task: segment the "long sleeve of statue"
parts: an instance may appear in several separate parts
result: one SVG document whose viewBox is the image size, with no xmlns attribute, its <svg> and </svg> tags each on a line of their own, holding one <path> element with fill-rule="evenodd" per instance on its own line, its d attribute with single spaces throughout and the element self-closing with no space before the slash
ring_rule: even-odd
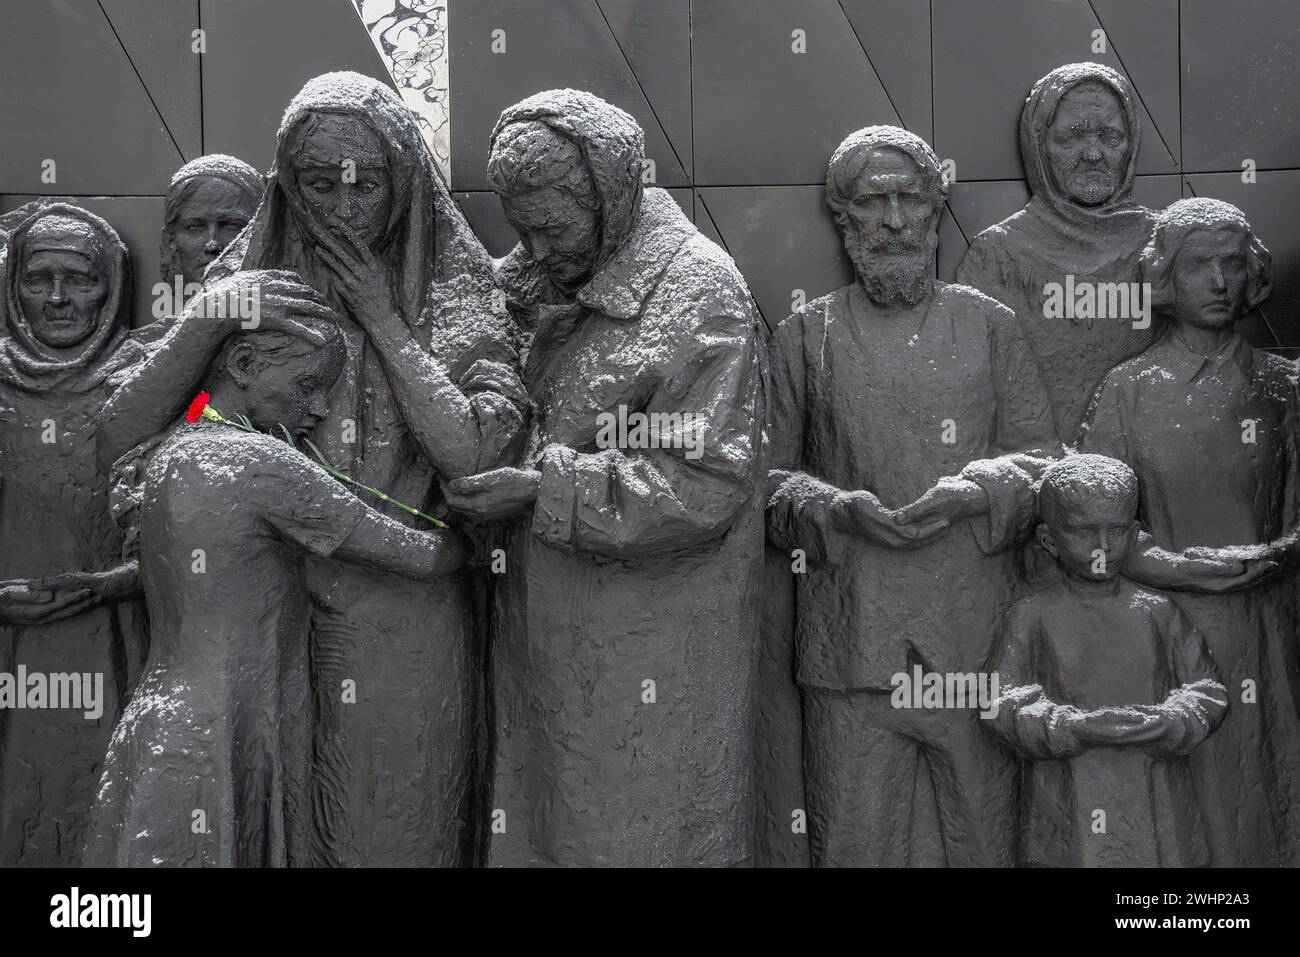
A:
<svg viewBox="0 0 1300 957">
<path fill-rule="evenodd" d="M 646 436 L 657 436 L 659 448 L 612 449 L 584 454 L 558 444 L 545 447 L 539 460 L 542 476 L 533 528 L 543 541 L 620 558 L 690 547 L 713 539 L 727 530 L 737 511 L 755 490 L 753 468 L 758 452 L 755 413 L 760 387 L 757 349 L 743 304 L 708 295 L 704 289 L 687 285 L 678 292 L 685 309 L 670 301 L 662 322 L 675 333 L 662 339 L 663 356 L 652 356 L 647 384 L 652 390 L 643 408 Z M 617 420 L 606 420 L 612 438 L 621 426 Z M 668 275 L 663 282 L 687 283 L 688 278 Z M 635 442 L 635 420 L 629 418 L 628 435 Z"/>
<path fill-rule="evenodd" d="M 988 326 L 996 407 L 990 451 L 1003 453 L 998 457 L 974 461 L 962 469 L 962 477 L 974 481 L 984 490 L 988 501 L 987 521 L 974 523 L 972 529 L 981 548 L 990 553 L 1017 545 L 1026 538 L 1035 519 L 1033 485 L 1059 448 L 1050 403 L 1031 352 L 1015 317 L 1002 310 Z"/>
<path fill-rule="evenodd" d="M 1023 607 L 1015 607 L 1009 613 L 991 668 L 998 676 L 1001 691 L 995 716 L 988 721 L 989 728 L 1016 753 L 1035 760 L 1052 760 L 1072 757 L 1082 749 L 1068 723 L 1080 712 L 1072 706 L 1053 701 L 1036 677 L 1035 659 L 1038 652 L 1038 622 L 1032 611 Z"/>
<path fill-rule="evenodd" d="M 1173 663 L 1175 676 L 1179 683 L 1160 705 L 1161 711 L 1176 724 L 1177 730 L 1162 743 L 1161 751 L 1166 754 L 1180 755 L 1189 753 L 1219 726 L 1228 708 L 1227 692 L 1220 680 L 1204 639 L 1176 606 L 1170 605 L 1162 621 L 1157 623 Z"/>
</svg>

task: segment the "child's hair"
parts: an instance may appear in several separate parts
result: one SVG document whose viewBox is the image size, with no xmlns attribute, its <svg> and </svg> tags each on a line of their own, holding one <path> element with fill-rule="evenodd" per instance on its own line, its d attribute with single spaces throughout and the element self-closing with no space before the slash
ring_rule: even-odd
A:
<svg viewBox="0 0 1300 957">
<path fill-rule="evenodd" d="M 1231 231 L 1239 233 L 1247 240 L 1247 275 L 1246 310 L 1252 309 L 1268 298 L 1270 291 L 1271 254 L 1256 235 L 1241 210 L 1231 204 L 1211 198 L 1198 197 L 1175 201 L 1157 215 L 1152 237 L 1141 255 L 1140 266 L 1143 280 L 1151 284 L 1151 305 L 1158 310 L 1167 311 L 1174 305 L 1173 270 L 1179 250 L 1190 235 L 1198 231 Z"/>
<path fill-rule="evenodd" d="M 1053 464 L 1043 473 L 1038 495 L 1040 520 L 1049 525 L 1054 524 L 1071 505 L 1081 500 L 1103 498 L 1125 503 L 1131 514 L 1136 515 L 1139 491 L 1138 480 L 1132 469 L 1126 464 L 1110 457 L 1094 454 L 1073 454 Z"/>
</svg>

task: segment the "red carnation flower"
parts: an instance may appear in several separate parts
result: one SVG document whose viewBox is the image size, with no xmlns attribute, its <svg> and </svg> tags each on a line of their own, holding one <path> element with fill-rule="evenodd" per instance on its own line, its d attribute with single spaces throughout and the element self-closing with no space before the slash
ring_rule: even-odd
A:
<svg viewBox="0 0 1300 957">
<path fill-rule="evenodd" d="M 201 393 L 193 400 L 187 413 L 187 419 L 189 423 L 194 424 L 202 417 L 210 401 L 210 394 L 207 390 L 199 392 Z"/>
</svg>

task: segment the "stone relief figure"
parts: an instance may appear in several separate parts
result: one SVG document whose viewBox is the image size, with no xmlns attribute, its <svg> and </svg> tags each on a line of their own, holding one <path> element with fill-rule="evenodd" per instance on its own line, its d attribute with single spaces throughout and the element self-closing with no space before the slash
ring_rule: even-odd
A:
<svg viewBox="0 0 1300 957">
<path fill-rule="evenodd" d="M 1022 210 L 977 235 L 957 273 L 956 282 L 976 288 L 1016 311 L 1048 391 L 1059 436 L 1072 441 L 1094 389 L 1113 365 L 1145 349 L 1157 337 L 1157 323 L 1139 329 L 1131 283 L 1139 282 L 1138 261 L 1152 229 L 1152 213 L 1131 199 L 1141 134 L 1134 91 L 1126 78 L 1110 68 L 1093 62 L 1064 65 L 1037 81 L 1027 98 L 1020 121 L 1020 150 L 1032 198 Z M 1050 313 L 1053 283 L 1065 295 L 1073 289 L 1093 289 L 1095 308 L 1076 310 L 1072 300 L 1059 316 Z M 1125 283 L 1125 315 L 1101 315 L 1112 299 L 1095 294 L 1099 284 Z"/>
<path fill-rule="evenodd" d="M 975 710 L 904 710 L 892 706 L 893 677 L 919 666 L 928 674 L 978 671 L 1017 583 L 1016 547 L 1027 537 L 1034 514 L 1033 482 L 1058 445 L 1047 394 L 1015 314 L 976 290 L 935 280 L 938 223 L 946 192 L 937 157 L 924 141 L 896 127 L 874 126 L 850 135 L 833 154 L 827 175 L 827 199 L 858 277 L 854 283 L 812 302 L 780 324 L 772 338 L 772 495 L 768 505 L 768 537 L 790 557 L 797 588 L 797 679 L 804 692 L 804 776 L 814 865 L 1003 865 L 1011 862 L 1012 765 L 979 729 Z"/>
<path fill-rule="evenodd" d="M 364 483 L 427 512 L 440 510 L 438 479 L 475 474 L 518 452 L 528 401 L 518 378 L 515 328 L 493 283 L 491 260 L 471 232 L 435 168 L 412 115 L 390 88 L 355 73 L 332 73 L 310 80 L 288 106 L 279 134 L 275 162 L 254 221 L 207 271 L 209 283 L 240 269 L 291 270 L 322 295 L 339 316 L 347 356 L 314 439 L 329 462 Z M 478 743 L 475 714 L 480 699 L 469 582 L 460 574 L 430 584 L 390 577 L 380 581 L 350 564 L 309 560 L 316 723 L 313 753 L 315 864 L 445 866 L 469 863 L 474 850 L 470 785 Z M 112 438 L 99 453 L 103 464 L 170 424 L 192 395 L 228 330 L 195 312 L 184 317 L 109 413 Z M 380 510 L 401 522 L 413 519 L 387 503 Z M 301 298 L 304 292 L 286 287 L 281 294 Z"/>
<path fill-rule="evenodd" d="M 252 331 L 228 337 L 208 377 L 211 404 L 227 419 L 247 418 L 255 433 L 203 418 L 175 430 L 150 452 L 138 512 L 141 572 L 152 626 L 152 643 L 145 672 L 114 731 L 95 807 L 85 860 L 95 866 L 301 866 L 311 861 L 311 796 L 307 786 L 311 740 L 305 559 L 308 554 L 348 563 L 377 583 L 388 573 L 426 582 L 459 568 L 465 552 L 455 531 L 417 531 L 370 508 L 283 439 L 302 437 L 329 414 L 330 390 L 346 362 L 344 340 L 323 299 L 314 299 L 312 313 L 295 316 L 278 331 Z M 276 279 L 272 273 L 244 272 L 234 278 L 245 285 Z M 427 641 L 455 640 L 456 635 L 429 631 Z"/>
<path fill-rule="evenodd" d="M 222 154 L 210 154 L 186 163 L 172 177 L 165 201 L 165 220 L 160 243 L 163 282 L 171 287 L 179 276 L 182 286 L 202 285 L 204 271 L 251 220 L 261 200 L 265 186 L 263 177 L 252 167 L 235 157 Z"/>
<path fill-rule="evenodd" d="M 34 676 L 73 675 L 81 695 L 99 698 L 79 709 L 49 701 L 30 711 L 9 700 L 0 711 L 0 865 L 74 866 L 79 855 L 94 788 L 119 703 L 138 674 L 148 642 L 139 604 L 136 566 L 120 561 L 122 544 L 110 514 L 107 483 L 97 478 L 94 454 L 102 406 L 132 366 L 145 358 L 151 330 L 130 331 L 132 287 L 128 251 L 114 230 L 99 217 L 69 204 L 36 202 L 26 207 L 4 245 L 1 312 L 8 335 L 0 341 L 0 586 L 0 673 Z"/>
<path fill-rule="evenodd" d="M 1039 495 L 1039 540 L 1061 569 L 1058 580 L 1023 597 L 1011 609 L 987 669 L 999 676 L 1000 695 L 987 727 L 1022 759 L 1019 861 L 1023 866 L 1206 866 L 1210 841 L 1186 758 L 1221 722 L 1228 702 L 1204 639 L 1169 598 L 1144 589 L 1118 575 L 1137 539 L 1138 479 L 1127 465 L 1101 455 L 1071 455 L 1045 470 Z"/>
<path fill-rule="evenodd" d="M 1251 348 L 1234 329 L 1234 321 L 1268 297 L 1270 257 L 1238 209 L 1222 201 L 1200 198 L 1176 201 L 1158 217 L 1154 235 L 1142 258 L 1142 277 L 1151 283 L 1154 305 L 1171 320 L 1167 334 L 1148 350 L 1111 370 L 1096 395 L 1079 446 L 1126 461 L 1137 474 L 1141 490 L 1140 520 L 1158 550 L 1194 559 L 1243 559 L 1284 564 L 1296 549 L 1285 537 L 1294 531 L 1299 516 L 1296 371 L 1294 362 Z M 1206 638 L 1228 691 L 1231 706 L 1222 728 L 1191 759 L 1215 841 L 1212 851 L 1215 865 L 1253 866 L 1296 863 L 1300 842 L 1300 722 L 1297 718 L 1297 612 L 1293 574 L 1255 579 L 1254 587 L 1218 595 L 1198 594 L 1194 584 L 1172 596 Z"/>
<path fill-rule="evenodd" d="M 755 660 L 761 560 L 762 350 L 756 310 L 734 262 L 687 220 L 667 192 L 642 185 L 643 131 L 627 113 L 588 93 L 555 89 L 507 108 L 493 131 L 488 175 L 522 241 L 505 259 L 500 274 L 530 339 L 524 375 L 535 408 L 531 441 L 521 465 L 446 483 L 451 506 L 482 519 L 515 518 L 503 550 L 504 574 L 498 575 L 492 653 L 495 748 L 489 863 L 496 865 L 738 865 L 752 861 L 752 683 Z"/>
</svg>

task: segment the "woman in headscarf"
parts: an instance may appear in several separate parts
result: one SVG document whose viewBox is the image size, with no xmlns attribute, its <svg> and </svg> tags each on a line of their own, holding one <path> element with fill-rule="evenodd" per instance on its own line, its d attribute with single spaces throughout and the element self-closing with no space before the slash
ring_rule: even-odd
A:
<svg viewBox="0 0 1300 957">
<path fill-rule="evenodd" d="M 501 865 L 732 865 L 752 861 L 753 682 L 763 541 L 761 521 L 762 349 L 757 316 L 743 279 L 728 256 L 697 231 L 663 189 L 642 189 L 643 133 L 631 116 L 590 94 L 565 89 L 538 94 L 506 110 L 494 130 L 489 176 L 523 242 L 506 260 L 504 277 L 531 337 L 525 373 L 536 418 L 523 468 L 507 468 L 448 483 L 452 506 L 485 519 L 515 517 L 500 581 L 492 653 L 495 765 L 490 863 Z M 665 424 L 636 432 L 633 415 Z"/>
<path fill-rule="evenodd" d="M 171 288 L 179 279 L 182 287 L 202 285 L 204 271 L 251 220 L 261 200 L 264 189 L 264 178 L 251 166 L 235 157 L 223 154 L 209 154 L 186 163 L 172 177 L 165 200 L 165 220 L 160 242 L 163 283 Z"/>
<path fill-rule="evenodd" d="M 128 251 L 114 230 L 99 217 L 69 204 L 31 203 L 4 245 L 2 317 L 9 335 L 0 342 L 0 577 L 0 673 L 36 675 L 73 674 L 82 693 L 102 687 L 99 701 L 75 708 L 18 709 L 10 701 L 0 712 L 0 865 L 76 865 L 86 820 L 114 718 L 144 658 L 146 635 L 139 605 L 136 566 L 121 562 L 122 543 L 111 519 L 107 484 L 96 476 L 94 453 L 100 410 L 127 372 L 145 357 L 150 330 L 130 331 L 131 281 Z"/>
<path fill-rule="evenodd" d="M 1113 365 L 1142 351 L 1157 338 L 1157 325 L 1134 329 L 1136 314 L 1085 318 L 1046 317 L 1050 283 L 1065 289 L 1070 275 L 1075 289 L 1087 283 L 1138 283 L 1140 255 L 1151 234 L 1154 214 L 1131 200 L 1141 135 L 1135 95 L 1129 81 L 1110 67 L 1094 63 L 1075 63 L 1057 68 L 1033 85 L 1020 120 L 1020 150 L 1032 198 L 1023 209 L 977 235 L 956 275 L 956 283 L 972 286 L 1011 308 L 1018 316 L 1051 399 L 1058 435 L 1068 444 L 1074 439 L 1093 391 Z"/>
<path fill-rule="evenodd" d="M 490 259 L 456 207 L 409 110 L 389 87 L 356 73 L 331 73 L 310 80 L 288 106 L 279 132 L 276 157 L 257 216 L 206 273 L 209 282 L 242 269 L 290 270 L 323 295 L 339 314 L 348 355 L 314 439 L 330 463 L 359 481 L 435 515 L 440 507 L 438 481 L 489 469 L 516 447 L 527 401 L 517 376 L 513 324 L 494 285 Z M 396 580 L 379 583 L 349 567 L 319 561 L 312 566 L 312 647 L 317 714 L 314 775 L 315 861 L 322 864 L 428 866 L 466 863 L 474 847 L 470 800 L 479 681 L 468 580 L 458 574 L 432 585 Z M 195 312 L 180 321 L 127 401 L 109 410 L 113 437 L 100 451 L 102 465 L 166 425 L 198 389 L 202 375 L 225 335 Z M 394 506 L 380 509 L 408 525 L 415 520 Z"/>
</svg>

